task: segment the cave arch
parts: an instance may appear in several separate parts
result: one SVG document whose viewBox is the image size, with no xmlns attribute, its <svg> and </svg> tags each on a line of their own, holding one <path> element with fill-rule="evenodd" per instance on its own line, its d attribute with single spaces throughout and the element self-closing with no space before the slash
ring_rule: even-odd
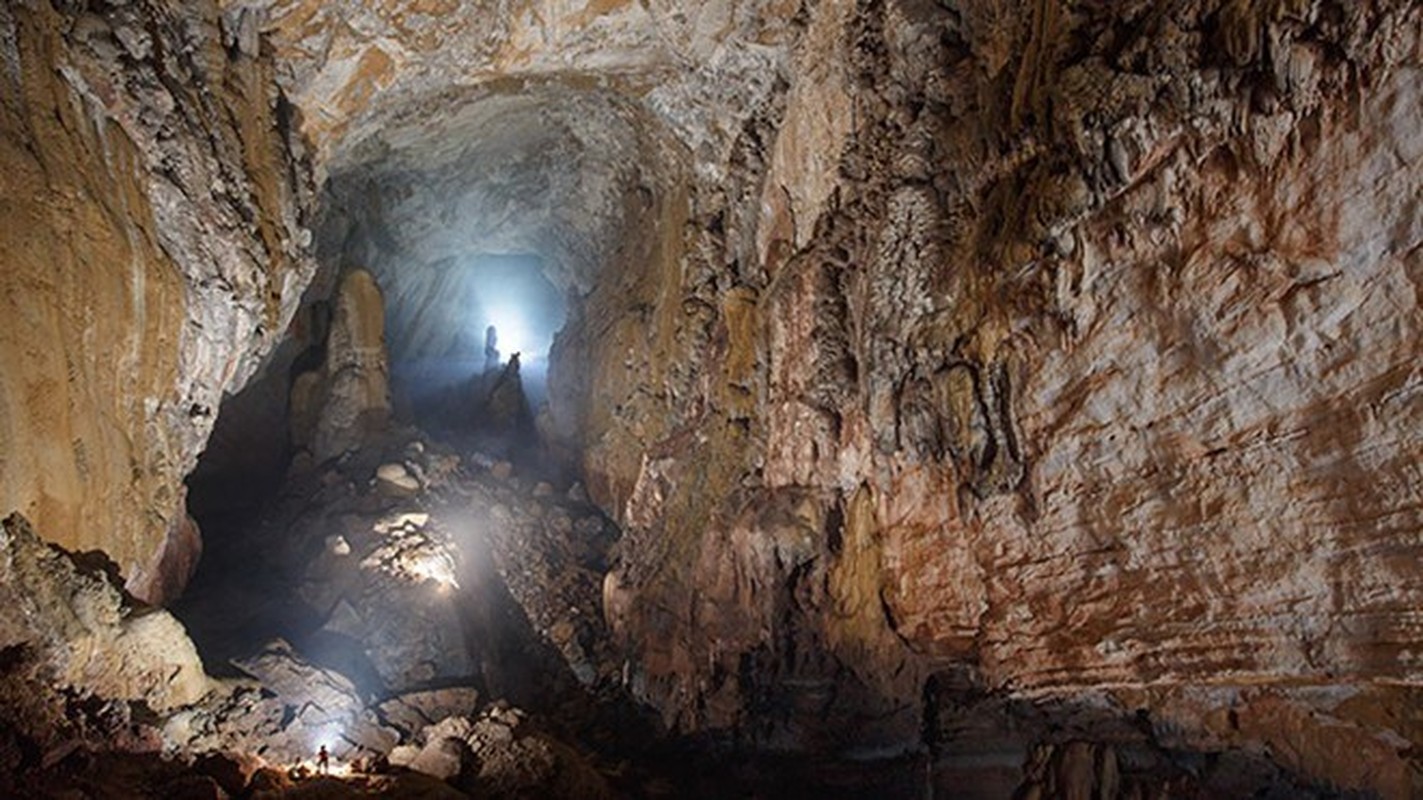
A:
<svg viewBox="0 0 1423 800">
<path fill-rule="evenodd" d="M 597 321 L 606 306 L 617 305 L 627 287 L 646 280 L 676 258 L 659 233 L 686 213 L 678 207 L 689 161 L 685 147 L 645 105 L 623 93 L 589 84 L 589 79 L 573 77 L 464 91 L 393 108 L 368 137 L 346 148 L 330 163 L 315 248 L 328 284 L 331 269 L 354 264 L 370 270 L 386 295 L 387 332 L 397 407 L 422 411 L 404 366 L 425 360 L 477 362 L 482 353 L 484 327 L 501 322 L 502 311 L 481 305 L 525 304 L 536 333 L 534 347 L 549 354 L 549 431 L 565 446 L 576 450 L 578 424 L 587 409 L 587 350 L 597 347 Z M 543 355 L 524 353 L 525 369 Z"/>
</svg>

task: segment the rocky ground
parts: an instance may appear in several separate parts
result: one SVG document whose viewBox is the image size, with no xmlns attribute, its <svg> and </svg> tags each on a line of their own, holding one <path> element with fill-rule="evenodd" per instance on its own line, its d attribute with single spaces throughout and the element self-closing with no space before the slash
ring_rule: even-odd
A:
<svg viewBox="0 0 1423 800">
<path fill-rule="evenodd" d="M 608 746 L 594 734 L 620 686 L 621 667 L 608 649 L 600 609 L 602 578 L 617 531 L 582 495 L 580 487 L 559 487 L 517 474 L 512 463 L 431 443 L 411 429 L 389 432 L 317 469 L 298 459 L 280 495 L 243 537 L 213 533 L 214 552 L 177 611 L 217 668 L 262 685 L 261 701 L 203 709 L 193 715 L 188 736 L 222 746 L 237 740 L 256 755 L 288 763 L 309 757 L 324 743 L 341 764 L 369 763 L 412 770 L 482 794 L 517 795 L 537 786 L 539 795 L 593 797 L 613 792 L 593 751 L 575 740 Z"/>
<path fill-rule="evenodd" d="M 8 577 L 31 628 L 6 632 L 4 712 L 18 724 L 0 739 L 0 794 L 48 797 L 614 797 L 721 796 L 739 786 L 743 796 L 794 796 L 827 787 L 894 786 L 893 796 L 913 796 L 924 770 L 896 759 L 876 765 L 813 764 L 794 759 L 735 759 L 723 742 L 677 740 L 630 699 L 626 664 L 611 648 L 601 608 L 604 577 L 618 554 L 618 529 L 590 504 L 579 485 L 555 486 L 478 451 L 433 443 L 416 430 L 397 427 L 318 467 L 299 457 L 277 496 L 255 515 L 208 522 L 203 565 L 172 613 L 144 606 L 113 583 L 111 563 L 45 545 L 19 516 L 5 522 Z M 317 770 L 316 756 L 324 745 L 332 757 L 329 775 Z M 85 637 L 121 645 L 97 647 Z"/>
<path fill-rule="evenodd" d="M 173 607 L 194 640 L 168 612 L 146 609 L 118 589 L 103 568 L 41 543 L 18 516 L 6 522 L 9 579 L 31 628 L 7 632 L 6 664 L 7 688 L 10 718 L 36 721 L 9 734 L 4 751 L 10 791 L 30 785 L 42 794 L 86 796 L 293 794 L 300 797 L 341 794 L 601 797 L 628 792 L 626 766 L 602 757 L 648 729 L 633 718 L 617 721 L 621 667 L 607 648 L 600 607 L 602 577 L 617 532 L 574 487 L 555 487 L 516 474 L 512 464 L 431 445 L 411 430 L 389 433 L 318 469 L 298 462 L 280 494 L 254 521 L 208 532 L 209 551 L 184 601 Z M 324 745 L 344 783 L 302 778 Z M 39 698 L 23 696 L 34 686 L 74 686 Z M 88 640 L 118 643 L 103 649 Z"/>
</svg>

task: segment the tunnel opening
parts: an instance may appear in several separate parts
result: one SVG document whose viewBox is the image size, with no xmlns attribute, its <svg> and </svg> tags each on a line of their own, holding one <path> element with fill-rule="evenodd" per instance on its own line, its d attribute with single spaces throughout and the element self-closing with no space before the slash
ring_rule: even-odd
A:
<svg viewBox="0 0 1423 800">
<path fill-rule="evenodd" d="M 662 724 L 633 698 L 601 612 L 601 593 L 621 532 L 585 486 L 583 435 L 596 389 L 588 363 L 611 342 L 599 315 L 644 302 L 654 274 L 678 255 L 666 248 L 665 225 L 677 225 L 683 155 L 640 109 L 615 93 L 555 84 L 475 95 L 433 124 L 426 116 L 396 111 L 378 133 L 334 159 L 321 195 L 315 246 L 320 268 L 284 340 L 248 387 L 224 400 L 209 445 L 188 482 L 188 504 L 207 549 L 185 594 L 172 606 L 214 674 L 255 677 L 275 662 L 344 684 L 372 710 L 414 695 L 468 693 L 521 706 L 572 738 L 621 751 L 649 746 Z M 372 749 L 370 741 L 352 734 L 330 743 L 344 759 Z"/>
<path fill-rule="evenodd" d="M 439 352 L 420 346 L 420 329 L 414 326 L 395 332 L 389 345 L 392 353 L 412 353 L 408 358 L 391 357 L 391 394 L 396 416 L 445 439 L 458 440 L 492 457 L 528 460 L 537 443 L 532 421 L 546 402 L 550 350 L 566 316 L 564 295 L 544 276 L 542 258 L 533 254 L 476 254 L 446 268 L 453 272 L 447 289 L 466 310 L 457 332 Z M 522 398 L 509 396 L 515 388 Z M 512 366 L 517 365 L 517 382 Z"/>
<path fill-rule="evenodd" d="M 199 521 L 258 507 L 273 498 L 294 466 L 302 470 L 340 457 L 359 436 L 322 446 L 296 431 L 321 409 L 301 408 L 302 381 L 332 360 L 332 341 L 349 350 L 381 350 L 340 356 L 354 363 L 330 364 L 330 373 L 363 369 L 380 374 L 367 391 L 366 405 L 388 407 L 389 419 L 497 460 L 521 459 L 567 483 L 581 479 L 584 429 L 594 391 L 588 371 L 590 357 L 610 346 L 606 318 L 647 302 L 659 274 L 680 257 L 665 233 L 680 226 L 687 159 L 684 148 L 644 106 L 615 91 L 591 87 L 574 77 L 479 89 L 387 108 L 371 134 L 344 146 L 331 160 L 320 195 L 314 249 L 320 267 L 280 345 L 244 389 L 223 399 L 208 445 L 188 481 L 188 508 Z M 488 396 L 516 353 L 525 419 L 490 412 Z M 352 273 L 370 276 L 346 317 L 375 332 L 332 331 Z"/>
</svg>

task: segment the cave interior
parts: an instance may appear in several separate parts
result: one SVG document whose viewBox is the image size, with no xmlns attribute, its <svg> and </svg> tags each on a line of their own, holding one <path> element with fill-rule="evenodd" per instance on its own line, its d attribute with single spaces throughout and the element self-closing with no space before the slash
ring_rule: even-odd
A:
<svg viewBox="0 0 1423 800">
<path fill-rule="evenodd" d="M 0 795 L 47 797 L 562 797 L 1225 798 L 1423 797 L 1423 239 L 1423 8 L 1417 0 L 1185 0 L 1175 3 L 701 1 L 508 5 L 479 0 L 86 0 L 18 0 L 0 7 L 0 513 Z"/>
</svg>

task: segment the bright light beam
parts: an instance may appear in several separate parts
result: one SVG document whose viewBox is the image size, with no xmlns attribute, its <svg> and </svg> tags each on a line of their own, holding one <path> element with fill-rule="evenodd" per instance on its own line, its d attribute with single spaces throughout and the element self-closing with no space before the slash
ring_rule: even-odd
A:
<svg viewBox="0 0 1423 800">
<path fill-rule="evenodd" d="M 518 309 L 508 305 L 504 305 L 493 310 L 489 315 L 489 324 L 494 325 L 496 329 L 501 360 L 506 361 L 515 353 L 521 353 L 521 360 L 527 361 L 540 355 L 537 345 L 526 321 Z"/>
</svg>

